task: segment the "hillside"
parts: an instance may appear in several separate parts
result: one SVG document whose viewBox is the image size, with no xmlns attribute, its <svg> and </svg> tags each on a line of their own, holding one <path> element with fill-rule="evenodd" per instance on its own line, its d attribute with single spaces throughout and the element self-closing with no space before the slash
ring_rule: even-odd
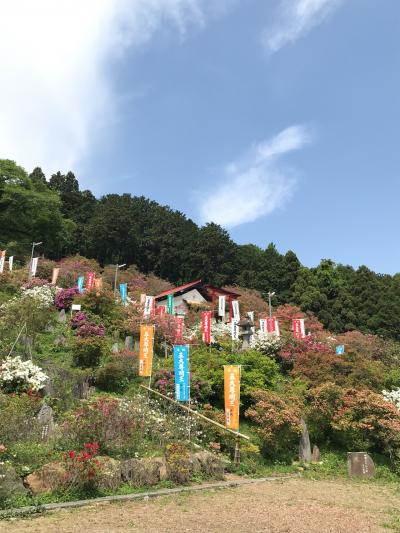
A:
<svg viewBox="0 0 400 533">
<path fill-rule="evenodd" d="M 335 332 L 357 330 L 400 339 L 400 275 L 378 275 L 365 266 L 356 269 L 324 259 L 315 269 L 302 266 L 293 250 L 281 255 L 271 242 L 264 250 L 252 244 L 238 245 L 232 241 L 227 231 L 213 223 L 200 227 L 181 213 L 143 197 L 109 194 L 97 200 L 89 190 L 81 191 L 77 180 L 71 171 L 66 174 L 56 173 L 48 180 L 38 167 L 29 176 L 24 169 L 9 160 L 0 160 L 0 246 L 22 264 L 30 254 L 32 242 L 44 242 L 37 252 L 55 260 L 76 253 L 95 259 L 102 265 L 119 262 L 135 265 L 144 274 L 152 273 L 174 284 L 178 284 L 200 278 L 218 285 L 238 285 L 259 291 L 265 299 L 269 290 L 277 292 L 272 303 L 276 306 L 289 303 L 314 313 L 326 328 Z"/>
</svg>

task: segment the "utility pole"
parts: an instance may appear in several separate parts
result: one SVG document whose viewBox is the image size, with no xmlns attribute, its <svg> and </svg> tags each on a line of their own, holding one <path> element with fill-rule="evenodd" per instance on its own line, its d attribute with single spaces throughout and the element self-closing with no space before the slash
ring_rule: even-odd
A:
<svg viewBox="0 0 400 533">
<path fill-rule="evenodd" d="M 126 266 L 126 264 L 120 264 L 122 265 L 116 264 L 115 268 L 114 285 L 114 297 L 116 296 L 117 284 L 118 270 Z"/>
<path fill-rule="evenodd" d="M 29 266 L 29 280 L 33 279 L 32 278 L 32 267 L 34 251 L 35 247 L 39 245 L 43 244 L 43 242 L 33 242 L 32 245 L 31 256 Z"/>
<path fill-rule="evenodd" d="M 269 310 L 269 317 L 272 318 L 272 307 L 271 300 L 272 298 L 275 294 L 275 292 L 268 292 L 268 296 Z"/>
</svg>

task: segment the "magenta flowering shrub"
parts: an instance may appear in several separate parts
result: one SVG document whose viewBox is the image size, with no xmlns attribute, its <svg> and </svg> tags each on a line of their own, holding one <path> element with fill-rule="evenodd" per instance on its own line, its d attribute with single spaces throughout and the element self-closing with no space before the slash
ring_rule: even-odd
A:
<svg viewBox="0 0 400 533">
<path fill-rule="evenodd" d="M 87 322 L 87 316 L 84 312 L 79 312 L 74 314 L 70 321 L 71 326 L 72 330 L 78 328 Z"/>
<path fill-rule="evenodd" d="M 87 321 L 78 327 L 76 332 L 77 336 L 84 338 L 91 337 L 104 337 L 105 333 L 105 327 L 102 323 L 98 325 L 92 322 Z"/>
<path fill-rule="evenodd" d="M 154 389 L 167 396 L 173 397 L 175 389 L 175 381 L 174 372 L 166 369 L 161 369 L 154 375 Z M 190 395 L 192 401 L 202 403 L 208 400 L 212 394 L 212 392 L 210 384 L 204 380 L 196 378 L 195 376 L 191 375 L 190 384 Z"/>
<path fill-rule="evenodd" d="M 67 289 L 61 289 L 57 294 L 55 298 L 55 304 L 56 308 L 60 310 L 64 309 L 67 310 L 71 307 L 73 299 L 79 292 L 78 287 L 72 287 Z"/>
</svg>

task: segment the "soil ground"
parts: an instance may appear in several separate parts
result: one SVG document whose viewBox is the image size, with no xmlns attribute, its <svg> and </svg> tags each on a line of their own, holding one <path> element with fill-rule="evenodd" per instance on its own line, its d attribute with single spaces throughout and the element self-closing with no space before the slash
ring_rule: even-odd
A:
<svg viewBox="0 0 400 533">
<path fill-rule="evenodd" d="M 393 531 L 387 524 L 400 523 L 400 492 L 391 486 L 359 483 L 342 480 L 329 481 L 297 479 L 269 482 L 260 482 L 235 488 L 194 493 L 187 493 L 153 499 L 109 504 L 99 504 L 88 507 L 55 512 L 34 518 L 20 519 L 0 523 L 0 532 L 25 533 L 63 533 L 166 532 L 219 532 L 323 533 L 327 532 L 342 533 L 360 532 L 360 533 Z"/>
</svg>

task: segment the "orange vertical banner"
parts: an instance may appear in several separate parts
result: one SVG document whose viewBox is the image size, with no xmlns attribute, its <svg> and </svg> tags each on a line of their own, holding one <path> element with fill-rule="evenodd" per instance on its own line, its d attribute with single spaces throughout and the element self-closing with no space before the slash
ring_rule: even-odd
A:
<svg viewBox="0 0 400 533">
<path fill-rule="evenodd" d="M 241 369 L 240 365 L 224 365 L 224 389 L 225 411 L 225 428 L 239 431 L 239 414 L 240 392 L 240 377 Z"/>
<path fill-rule="evenodd" d="M 102 292 L 103 283 L 103 279 L 101 278 L 95 278 L 94 281 L 94 285 L 96 292 L 96 296 L 100 296 L 101 290 Z"/>
<path fill-rule="evenodd" d="M 139 364 L 139 376 L 146 377 L 150 377 L 152 371 L 153 349 L 154 328 L 153 325 L 141 325 L 140 330 L 140 341 Z"/>
</svg>

